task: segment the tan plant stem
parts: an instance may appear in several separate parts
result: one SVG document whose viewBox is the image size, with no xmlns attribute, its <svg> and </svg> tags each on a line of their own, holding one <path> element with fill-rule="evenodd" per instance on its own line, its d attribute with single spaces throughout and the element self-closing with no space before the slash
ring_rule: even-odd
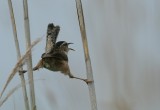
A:
<svg viewBox="0 0 160 110">
<path fill-rule="evenodd" d="M 17 55 L 17 59 L 18 61 L 21 57 L 21 55 L 19 45 L 17 34 L 16 25 L 14 15 L 14 13 L 12 5 L 12 1 L 10 0 L 8 0 L 9 10 L 10 10 L 10 14 L 12 25 L 13 32 L 15 44 Z M 31 110 L 29 108 L 29 105 L 28 100 L 26 87 L 25 82 L 24 74 L 21 74 L 20 76 L 22 88 L 23 96 L 25 105 L 25 109 L 27 110 Z M 23 70 L 22 66 L 20 66 L 19 69 L 21 72 Z"/>
<path fill-rule="evenodd" d="M 9 77 L 8 77 L 6 82 L 4 86 L 0 95 L 0 100 L 7 87 L 15 75 L 19 70 L 19 67 L 24 64 L 25 61 L 26 63 L 26 60 L 30 54 L 31 53 L 31 49 L 39 42 L 41 41 L 41 38 L 39 38 L 33 42 L 26 52 L 18 61 L 15 65 L 10 74 L 9 73 Z"/>
<path fill-rule="evenodd" d="M 33 78 L 32 63 L 32 58 L 31 53 L 28 57 L 27 64 L 28 76 L 30 81 L 29 88 L 30 92 L 30 96 L 31 110 L 36 110 L 35 96 L 34 83 Z M 23 0 L 24 15 L 24 25 L 25 31 L 26 45 L 26 49 L 27 49 L 29 48 L 31 44 L 30 35 L 30 26 L 29 21 L 28 8 L 28 4 L 27 0 Z"/>
<path fill-rule="evenodd" d="M 76 4 L 77 12 L 79 23 L 81 34 L 83 44 L 84 52 L 85 60 L 86 64 L 87 78 L 89 80 L 93 80 L 93 75 L 91 61 L 90 59 L 88 46 L 87 39 L 86 31 L 85 26 L 84 18 L 83 14 L 83 10 L 81 0 L 76 0 Z M 90 98 L 91 106 L 91 110 L 97 110 L 97 106 L 96 97 L 95 91 L 94 80 L 93 82 L 88 84 Z"/>
</svg>

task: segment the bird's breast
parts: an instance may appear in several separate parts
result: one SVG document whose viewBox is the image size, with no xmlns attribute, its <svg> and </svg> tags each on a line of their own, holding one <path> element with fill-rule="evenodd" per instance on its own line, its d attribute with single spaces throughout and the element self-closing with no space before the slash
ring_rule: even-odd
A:
<svg viewBox="0 0 160 110">
<path fill-rule="evenodd" d="M 45 68 L 51 71 L 59 71 L 56 65 L 54 60 L 50 58 L 51 59 L 43 59 L 43 64 L 44 68 Z"/>
</svg>

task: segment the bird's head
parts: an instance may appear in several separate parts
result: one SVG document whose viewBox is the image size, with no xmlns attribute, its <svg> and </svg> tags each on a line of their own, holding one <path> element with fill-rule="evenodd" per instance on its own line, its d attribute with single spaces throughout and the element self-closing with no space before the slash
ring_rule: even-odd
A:
<svg viewBox="0 0 160 110">
<path fill-rule="evenodd" d="M 71 44 L 74 44 L 72 43 L 68 43 L 65 41 L 61 41 L 57 42 L 55 46 L 56 47 L 56 51 L 57 50 L 68 53 L 69 50 L 76 51 L 74 49 L 67 47 Z"/>
</svg>

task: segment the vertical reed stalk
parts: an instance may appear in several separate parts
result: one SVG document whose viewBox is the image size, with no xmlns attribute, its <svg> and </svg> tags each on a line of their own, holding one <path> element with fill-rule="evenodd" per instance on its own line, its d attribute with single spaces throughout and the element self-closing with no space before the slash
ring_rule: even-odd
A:
<svg viewBox="0 0 160 110">
<path fill-rule="evenodd" d="M 29 85 L 30 89 L 30 93 L 31 105 L 31 110 L 36 110 L 35 96 L 34 85 L 33 77 L 32 64 L 32 60 L 31 53 L 28 58 L 27 63 L 28 76 L 30 81 Z M 23 0 L 24 15 L 24 23 L 25 31 L 26 45 L 26 49 L 27 49 L 29 48 L 31 44 L 30 35 L 30 27 L 29 23 L 28 8 L 28 4 L 27 0 Z"/>
<path fill-rule="evenodd" d="M 31 50 L 36 44 L 40 42 L 42 38 L 39 38 L 33 42 L 32 43 L 30 47 L 29 47 L 25 53 L 18 61 L 15 65 L 8 77 L 6 82 L 3 88 L 1 93 L 0 94 L 0 100 L 2 98 L 3 94 L 5 91 L 7 87 L 13 78 L 16 74 L 19 69 L 19 67 L 25 63 L 27 59 L 31 52 Z"/>
<path fill-rule="evenodd" d="M 17 54 L 17 59 L 18 61 L 21 57 L 21 55 L 19 45 L 17 34 L 16 25 L 14 15 L 12 4 L 12 1 L 10 0 L 8 0 L 9 10 L 10 10 L 10 14 L 12 25 L 13 32 L 15 43 L 16 50 Z M 23 74 L 20 75 L 20 76 L 22 88 L 23 94 L 25 105 L 25 109 L 28 110 L 29 110 L 29 105 L 28 100 L 26 87 L 25 83 L 25 79 Z M 20 66 L 19 69 L 21 72 L 23 70 L 22 66 Z"/>
<path fill-rule="evenodd" d="M 93 76 L 91 62 L 89 54 L 89 51 L 88 46 L 86 33 L 85 26 L 84 18 L 83 14 L 83 10 L 81 0 L 76 0 L 76 4 L 77 12 L 79 23 L 81 34 L 83 45 L 85 58 L 86 66 L 87 75 L 87 79 L 92 80 L 93 80 Z M 90 98 L 91 106 L 91 110 L 97 110 L 97 105 L 96 98 L 95 89 L 94 82 L 88 84 Z"/>
</svg>

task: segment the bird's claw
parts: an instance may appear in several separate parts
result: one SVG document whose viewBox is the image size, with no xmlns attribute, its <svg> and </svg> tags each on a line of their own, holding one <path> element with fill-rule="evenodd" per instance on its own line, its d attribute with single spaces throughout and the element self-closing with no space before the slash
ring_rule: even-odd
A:
<svg viewBox="0 0 160 110">
<path fill-rule="evenodd" d="M 93 80 L 84 79 L 84 81 L 88 84 L 93 82 Z"/>
<path fill-rule="evenodd" d="M 27 72 L 26 70 L 19 70 L 19 75 L 21 75 Z"/>
</svg>

